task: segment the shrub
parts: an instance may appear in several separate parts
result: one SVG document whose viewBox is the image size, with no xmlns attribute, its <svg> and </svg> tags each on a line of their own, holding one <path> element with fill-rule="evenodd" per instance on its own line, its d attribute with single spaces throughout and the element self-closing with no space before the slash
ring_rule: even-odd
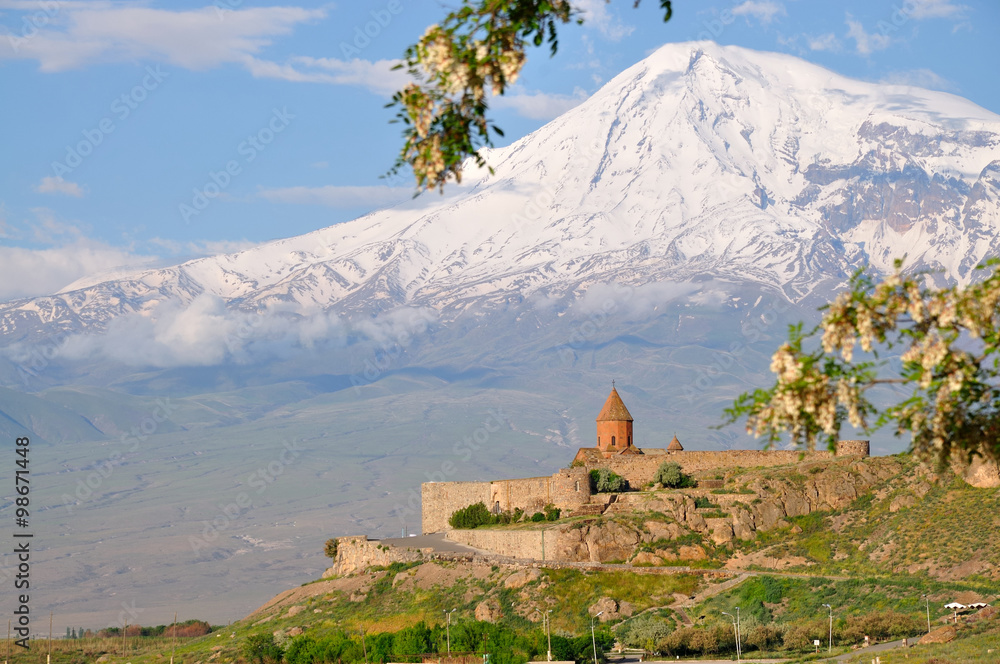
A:
<svg viewBox="0 0 1000 664">
<path fill-rule="evenodd" d="M 550 504 L 545 506 L 544 511 L 546 520 L 551 521 L 555 521 L 559 519 L 561 515 L 561 510 Z"/>
<path fill-rule="evenodd" d="M 273 634 L 267 633 L 262 633 L 249 636 L 244 643 L 242 649 L 244 658 L 252 664 L 276 664 L 281 662 L 284 653 L 281 647 L 275 643 Z"/>
<path fill-rule="evenodd" d="M 485 525 L 493 523 L 493 517 L 483 502 L 479 502 L 469 506 L 455 511 L 449 519 L 449 523 L 453 528 L 460 529 L 473 529 L 479 526 Z"/>
<path fill-rule="evenodd" d="M 622 491 L 627 487 L 627 483 L 625 479 L 607 468 L 594 469 L 590 471 L 591 490 L 598 493 L 608 493 Z"/>
<path fill-rule="evenodd" d="M 541 512 L 537 512 L 532 515 L 531 520 L 533 522 L 540 522 L 545 520 L 545 514 Z"/>
<path fill-rule="evenodd" d="M 654 475 L 654 482 L 657 482 L 668 488 L 681 488 L 694 486 L 696 484 L 691 477 L 683 472 L 679 464 L 675 462 L 663 462 L 659 467 Z"/>
<path fill-rule="evenodd" d="M 694 506 L 697 508 L 716 508 L 720 507 L 716 504 L 711 502 L 709 498 L 704 496 L 697 496 L 694 501 Z"/>
<path fill-rule="evenodd" d="M 336 538 L 332 538 L 326 541 L 324 549 L 324 555 L 332 559 L 336 559 L 337 552 L 338 548 L 338 542 Z"/>
</svg>

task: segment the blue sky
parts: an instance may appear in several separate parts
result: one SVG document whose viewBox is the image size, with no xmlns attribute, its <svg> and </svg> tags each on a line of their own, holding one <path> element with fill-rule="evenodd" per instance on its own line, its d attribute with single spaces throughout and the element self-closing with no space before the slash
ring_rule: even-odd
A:
<svg viewBox="0 0 1000 664">
<path fill-rule="evenodd" d="M 297 234 L 349 220 L 369 210 L 411 196 L 410 181 L 379 179 L 392 163 L 401 140 L 385 104 L 403 79 L 389 68 L 408 45 L 458 3 L 423 0 L 355 0 L 336 3 L 279 5 L 253 0 L 217 0 L 213 3 L 31 0 L 0 0 L 0 126 L 4 135 L 0 171 L 0 300 L 53 292 L 83 276 L 124 265 L 165 264 Z M 631 0 L 572 0 L 584 13 L 585 25 L 564 25 L 557 57 L 535 48 L 513 92 L 495 102 L 493 116 L 510 142 L 530 132 L 596 91 L 602 84 L 664 43 L 704 39 L 796 55 L 845 75 L 866 80 L 917 85 L 960 95 L 1000 114 L 1000 2 L 996 0 L 674 0 L 675 17 L 664 25 L 656 0 L 645 0 L 634 10 Z"/>
</svg>

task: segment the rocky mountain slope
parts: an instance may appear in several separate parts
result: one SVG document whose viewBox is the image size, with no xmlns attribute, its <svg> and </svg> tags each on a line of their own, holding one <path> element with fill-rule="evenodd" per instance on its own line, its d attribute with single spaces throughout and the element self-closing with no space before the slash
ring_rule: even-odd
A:
<svg viewBox="0 0 1000 664">
<path fill-rule="evenodd" d="M 9 341 L 47 334 L 103 331 L 114 320 L 131 315 L 156 316 L 167 301 L 185 307 L 207 295 L 234 309 L 302 315 L 317 311 L 370 313 L 406 303 L 451 313 L 530 297 L 553 298 L 599 283 L 644 284 L 709 275 L 781 289 L 791 300 L 840 281 L 857 266 L 869 264 L 883 269 L 905 254 L 913 266 L 942 269 L 947 278 L 968 281 L 976 264 L 1000 247 L 1000 117 L 959 98 L 942 93 L 853 81 L 792 57 L 704 43 L 669 44 L 613 79 L 589 100 L 527 137 L 487 155 L 496 175 L 475 177 L 454 196 L 416 208 L 410 203 L 299 237 L 264 244 L 249 250 L 109 279 L 85 279 L 52 296 L 9 303 L 0 308 L 0 330 Z"/>
</svg>

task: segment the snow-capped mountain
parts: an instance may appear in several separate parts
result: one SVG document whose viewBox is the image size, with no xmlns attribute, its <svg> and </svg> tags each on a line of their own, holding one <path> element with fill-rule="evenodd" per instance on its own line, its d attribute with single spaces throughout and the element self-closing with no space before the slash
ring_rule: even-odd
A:
<svg viewBox="0 0 1000 664">
<path fill-rule="evenodd" d="M 239 253 L 200 259 L 169 268 L 146 270 L 108 280 L 83 280 L 53 295 L 8 303 L 0 308 L 0 329 L 9 341 L 61 331 L 99 331 L 117 316 L 146 312 L 168 299 L 186 303 L 207 292 L 242 310 L 365 312 L 405 304 L 431 307 L 442 313 L 542 293 L 550 297 L 601 282 L 638 284 L 708 275 L 778 288 L 794 301 L 825 284 L 838 285 L 859 264 L 886 270 L 896 257 L 908 256 L 908 265 L 941 269 L 951 280 L 968 281 L 973 267 L 1000 248 L 1000 117 L 956 96 L 909 87 L 874 84 L 848 79 L 793 57 L 701 42 L 668 45 L 616 77 L 587 101 L 507 148 L 488 151 L 494 176 L 471 175 L 457 194 L 416 207 L 409 203 L 305 235 L 264 244 Z"/>
</svg>

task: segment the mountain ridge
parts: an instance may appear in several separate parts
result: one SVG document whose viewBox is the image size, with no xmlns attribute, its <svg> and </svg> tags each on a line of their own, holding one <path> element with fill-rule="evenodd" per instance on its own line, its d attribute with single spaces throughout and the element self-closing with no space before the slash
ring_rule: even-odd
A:
<svg viewBox="0 0 1000 664">
<path fill-rule="evenodd" d="M 969 281 L 972 268 L 1000 244 L 1000 160 L 989 158 L 1000 145 L 1000 117 L 954 95 L 851 80 L 792 57 L 700 42 L 666 46 L 614 78 L 590 99 L 511 146 L 486 151 L 495 174 L 473 173 L 457 194 L 417 210 L 411 202 L 307 234 L 95 284 L 82 280 L 76 289 L 0 305 L 0 330 L 10 339 L 62 332 L 100 332 L 112 319 L 131 314 L 147 316 L 169 299 L 185 305 L 206 294 L 235 309 L 301 314 L 323 308 L 344 316 L 399 306 L 428 306 L 443 312 L 471 298 L 486 302 L 512 294 L 573 293 L 595 282 L 645 283 L 708 273 L 780 289 L 794 302 L 808 295 L 819 281 L 842 282 L 860 262 L 883 271 L 905 253 L 914 268 L 943 269 L 950 280 Z"/>
</svg>

